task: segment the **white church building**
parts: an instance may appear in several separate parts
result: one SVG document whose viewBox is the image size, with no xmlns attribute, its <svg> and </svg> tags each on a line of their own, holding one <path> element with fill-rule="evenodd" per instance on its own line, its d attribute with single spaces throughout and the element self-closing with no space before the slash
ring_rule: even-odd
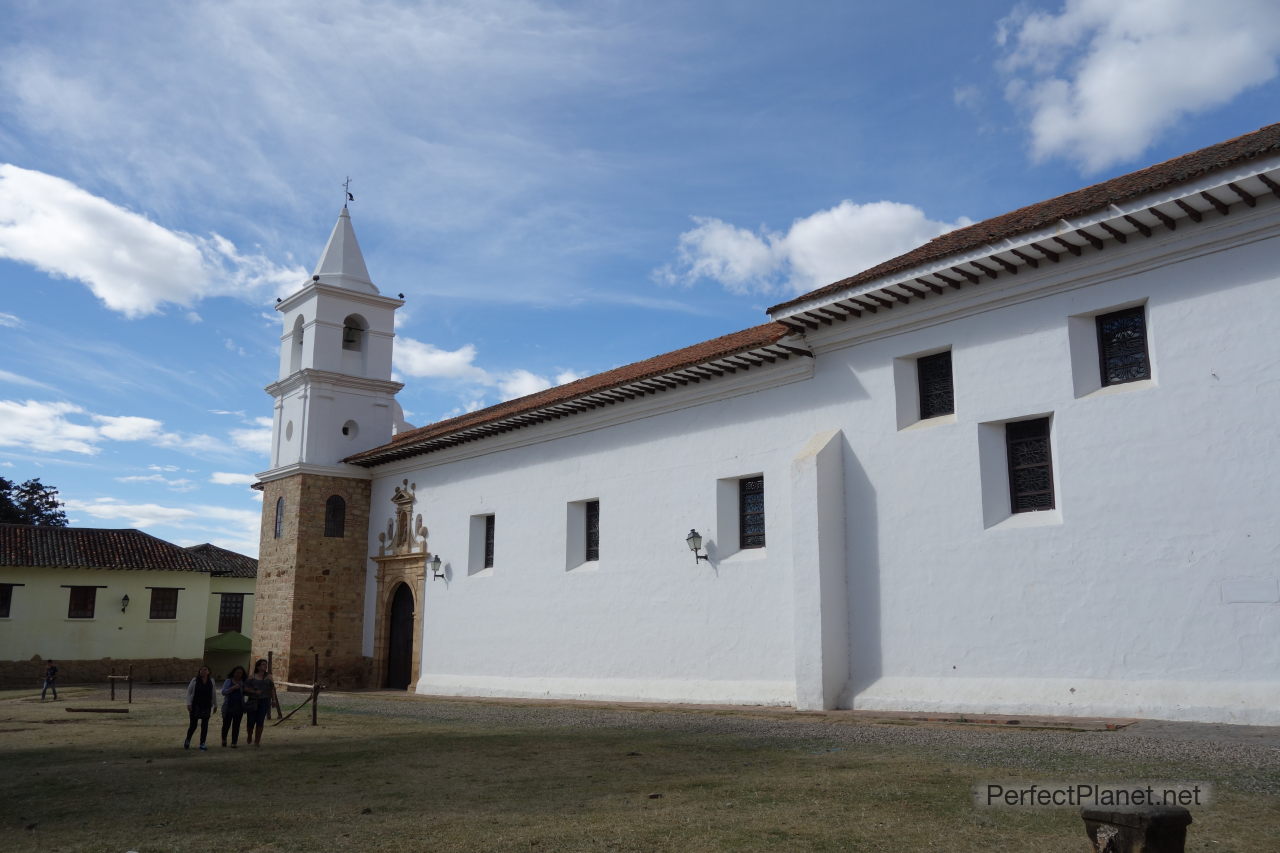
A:
<svg viewBox="0 0 1280 853">
<path fill-rule="evenodd" d="M 279 668 L 308 676 L 317 654 L 327 683 L 409 688 L 423 694 L 787 705 L 802 709 L 862 709 L 1115 716 L 1280 725 L 1280 476 L 1280 124 L 1179 158 L 948 233 L 902 256 L 769 309 L 768 323 L 419 429 L 402 424 L 391 374 L 394 313 L 402 300 L 381 295 L 370 279 L 345 208 L 311 280 L 277 305 L 284 319 L 270 470 L 259 476 L 265 494 L 254 653 L 275 651 Z"/>
</svg>

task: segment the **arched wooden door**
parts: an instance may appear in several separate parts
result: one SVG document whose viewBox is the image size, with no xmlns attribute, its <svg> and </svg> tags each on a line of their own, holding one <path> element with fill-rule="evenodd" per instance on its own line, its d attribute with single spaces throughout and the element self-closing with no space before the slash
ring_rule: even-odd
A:
<svg viewBox="0 0 1280 853">
<path fill-rule="evenodd" d="M 407 689 L 410 685 L 412 678 L 414 607 L 413 595 L 406 583 L 400 583 L 393 594 L 388 621 L 388 633 L 386 687 L 396 689 Z"/>
</svg>

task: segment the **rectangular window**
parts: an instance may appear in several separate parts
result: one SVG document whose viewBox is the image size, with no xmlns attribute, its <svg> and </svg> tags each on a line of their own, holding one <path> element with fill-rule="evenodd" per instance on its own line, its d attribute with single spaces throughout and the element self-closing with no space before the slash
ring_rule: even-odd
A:
<svg viewBox="0 0 1280 853">
<path fill-rule="evenodd" d="M 1005 427 L 1006 448 L 1008 462 L 1010 497 L 1010 508 L 1013 513 L 1031 512 L 1055 509 L 1050 441 L 1050 418 L 1044 418 L 1007 423 Z"/>
<path fill-rule="evenodd" d="M 917 374 L 919 394 L 919 416 L 921 420 L 954 413 L 954 398 L 951 353 L 950 350 L 936 354 L 917 358 Z"/>
<path fill-rule="evenodd" d="M 585 502 L 585 561 L 599 561 L 599 500 Z"/>
<path fill-rule="evenodd" d="M 1152 378 L 1147 342 L 1145 315 L 1145 306 L 1139 306 L 1096 316 L 1101 386 L 1108 386 L 1143 380 Z"/>
<path fill-rule="evenodd" d="M 97 586 L 71 586 L 69 592 L 68 619 L 94 619 Z"/>
<path fill-rule="evenodd" d="M 151 597 L 149 619 L 176 619 L 179 588 L 151 588 Z"/>
<path fill-rule="evenodd" d="M 244 593 L 222 593 L 221 597 L 219 612 L 218 632 L 223 633 L 231 631 L 241 632 L 243 623 Z"/>
<path fill-rule="evenodd" d="M 739 480 L 739 513 L 740 549 L 765 547 L 765 516 L 763 476 L 756 476 Z"/>
<path fill-rule="evenodd" d="M 483 568 L 492 568 L 494 564 L 495 517 L 494 515 L 487 515 L 485 519 L 484 548 Z"/>
<path fill-rule="evenodd" d="M 0 618 L 8 618 L 10 615 L 12 600 L 12 595 L 15 584 L 0 584 Z"/>
</svg>

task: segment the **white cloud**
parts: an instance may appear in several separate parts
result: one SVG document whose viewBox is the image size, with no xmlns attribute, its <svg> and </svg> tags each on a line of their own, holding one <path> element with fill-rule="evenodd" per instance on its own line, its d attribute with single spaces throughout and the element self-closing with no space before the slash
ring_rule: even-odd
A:
<svg viewBox="0 0 1280 853">
<path fill-rule="evenodd" d="M 153 440 L 160 437 L 163 425 L 160 421 L 149 418 L 130 416 L 111 416 L 93 415 L 92 419 L 100 424 L 99 432 L 104 438 L 121 441 L 140 441 Z"/>
<path fill-rule="evenodd" d="M 539 392 L 551 387 L 552 382 L 525 369 L 518 369 L 508 373 L 498 381 L 498 389 L 504 399 L 511 399 Z"/>
<path fill-rule="evenodd" d="M 1225 104 L 1249 88 L 1274 78 L 1280 53 L 1280 6 L 1270 0 L 1132 0 L 1067 0 L 1057 14 L 1020 8 L 999 24 L 996 41 L 1007 50 L 1001 67 L 1012 76 L 1007 91 L 1009 99 L 1029 111 L 1033 156 L 1038 160 L 1064 156 L 1089 173 L 1137 157 L 1163 132 L 1185 116 Z"/>
<path fill-rule="evenodd" d="M 232 441 L 236 446 L 249 451 L 263 455 L 269 455 L 271 451 L 272 419 L 268 417 L 260 417 L 252 420 L 256 427 L 250 428 L 233 429 L 230 433 Z"/>
<path fill-rule="evenodd" d="M 156 534 L 185 545 L 208 542 L 253 556 L 257 554 L 260 513 L 260 509 L 242 509 L 212 505 L 171 506 L 155 503 L 126 503 L 113 498 L 99 498 L 92 500 L 65 499 L 66 510 L 76 524 L 83 524 L 79 516 L 86 516 L 96 521 L 136 528 L 160 527 L 199 533 L 195 537 L 182 539 L 163 532 Z"/>
<path fill-rule="evenodd" d="M 82 413 L 83 409 L 71 403 L 45 403 L 29 400 L 24 402 L 0 400 L 0 447 L 17 447 L 42 452 L 71 452 L 85 454 L 98 453 L 95 443 L 101 440 L 99 432 L 95 427 L 72 422 L 67 416 Z"/>
<path fill-rule="evenodd" d="M 302 209 L 298 189 L 332 183 L 340 165 L 376 138 L 379 154 L 362 172 L 355 193 L 374 192 L 389 219 L 411 210 L 437 219 L 421 227 L 440 232 L 451 225 L 493 223 L 492 210 L 509 209 L 513 198 L 542 205 L 538 190 L 590 168 L 590 153 L 563 144 L 561 132 L 545 133 L 547 98 L 646 91 L 681 36 L 661 37 L 627 9 L 576 10 L 560 4 L 519 0 L 477 0 L 415 4 L 332 0 L 318 16 L 314 2 L 283 0 L 266 5 L 245 0 L 215 3 L 161 4 L 127 20 L 92 3 L 80 11 L 80 27 L 58 29 L 56 38 L 11 39 L 0 56 L 0 95 L 10 132 L 42 141 L 53 150 L 74 152 L 78 168 L 156 210 L 196 203 L 228 209 L 248 196 Z M 41 31 L 39 14 L 14 9 L 13 32 Z M 315 49 L 327 44 L 342 44 L 341 63 Z M 434 203 L 422 206 L 422 186 L 431 186 Z M 636 62 L 636 50 L 650 62 Z"/>
<path fill-rule="evenodd" d="M 164 472 L 175 472 L 179 470 L 179 466 L 173 465 L 165 465 L 151 464 L 146 467 L 149 470 Z"/>
<path fill-rule="evenodd" d="M 203 298 L 220 295 L 256 298 L 277 287 L 293 288 L 306 274 L 301 268 L 281 267 L 263 256 L 245 254 L 216 233 L 206 238 L 167 229 L 140 215 L 91 194 L 61 178 L 7 164 L 0 164 L 0 257 L 31 265 L 51 276 L 81 281 L 109 308 L 131 317 L 154 313 L 166 304 L 188 306 Z"/>
<path fill-rule="evenodd" d="M 763 229 L 756 233 L 713 218 L 695 217 L 696 227 L 679 236 L 676 261 L 657 270 L 654 277 L 663 283 L 689 285 L 707 278 L 738 294 L 804 292 L 845 278 L 911 249 L 945 232 L 970 223 L 966 218 L 949 224 L 928 219 L 922 210 L 911 205 L 887 201 L 859 204 L 846 200 L 836 206 L 794 221 L 786 234 Z"/>
<path fill-rule="evenodd" d="M 190 507 L 171 507 L 152 503 L 134 504 L 123 503 L 113 498 L 101 498 L 91 501 L 68 499 L 64 501 L 68 512 L 86 514 L 96 519 L 110 521 L 123 521 L 127 526 L 138 528 L 159 525 L 179 525 L 199 517 L 198 510 Z"/>
<path fill-rule="evenodd" d="M 25 386 L 52 390 L 52 386 L 34 379 L 4 370 L 0 370 L 0 382 Z"/>
<path fill-rule="evenodd" d="M 203 434 L 184 434 L 163 431 L 163 422 L 146 417 L 101 415 L 88 412 L 78 405 L 62 402 L 0 400 L 0 447 L 15 447 L 42 452 L 70 452 L 89 455 L 97 454 L 103 441 L 140 441 L 159 447 L 199 452 L 217 448 L 220 443 L 211 436 Z M 153 466 L 149 469 L 159 471 L 176 471 L 176 466 Z"/>
<path fill-rule="evenodd" d="M 128 483 L 150 483 L 163 486 L 174 492 L 186 492 L 194 490 L 198 486 L 189 479 L 183 478 L 167 478 L 159 474 L 150 475 L 134 475 L 115 478 L 117 482 Z"/>
<path fill-rule="evenodd" d="M 22 324 L 20 318 L 12 314 L 0 312 L 0 326 L 16 328 Z"/>
<path fill-rule="evenodd" d="M 584 375 L 572 370 L 559 370 L 553 379 L 522 368 L 499 371 L 487 370 L 475 364 L 478 349 L 470 343 L 455 350 L 447 350 L 403 336 L 397 336 L 394 352 L 394 367 L 398 374 L 409 377 L 446 379 L 462 381 L 497 391 L 501 400 L 507 400 L 533 393 L 580 378 Z M 485 405 L 478 398 L 465 411 L 472 411 Z"/>
<path fill-rule="evenodd" d="M 406 376 L 428 378 L 465 379 L 475 381 L 485 381 L 487 373 L 473 363 L 478 352 L 474 345 L 467 344 L 453 351 L 441 349 L 431 344 L 401 336 L 396 339 L 393 356 L 395 369 Z"/>
<path fill-rule="evenodd" d="M 243 474 L 227 472 L 213 472 L 209 479 L 210 483 L 221 485 L 241 485 L 250 486 L 258 481 L 255 475 L 249 474 Z"/>
</svg>

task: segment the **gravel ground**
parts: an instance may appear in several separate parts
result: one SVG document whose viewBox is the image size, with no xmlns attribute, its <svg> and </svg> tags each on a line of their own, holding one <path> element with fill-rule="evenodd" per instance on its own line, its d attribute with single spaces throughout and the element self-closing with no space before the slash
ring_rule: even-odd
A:
<svg viewBox="0 0 1280 853">
<path fill-rule="evenodd" d="M 1161 778 L 1171 781 L 1211 781 L 1234 789 L 1280 796 L 1280 728 L 1142 721 L 1119 731 L 1076 731 L 936 724 L 867 722 L 837 715 L 817 716 L 773 709 L 701 709 L 685 706 L 658 709 L 499 700 L 446 699 L 384 692 L 334 693 L 324 694 L 320 709 L 335 708 L 347 713 L 420 719 L 429 722 L 523 729 L 605 729 L 701 736 L 725 736 L 786 748 L 830 750 L 852 745 L 925 750 L 939 759 L 973 765 L 1040 771 L 1047 778 L 1079 777 L 1084 773 L 1116 773 L 1132 765 L 1135 779 Z"/>
</svg>

